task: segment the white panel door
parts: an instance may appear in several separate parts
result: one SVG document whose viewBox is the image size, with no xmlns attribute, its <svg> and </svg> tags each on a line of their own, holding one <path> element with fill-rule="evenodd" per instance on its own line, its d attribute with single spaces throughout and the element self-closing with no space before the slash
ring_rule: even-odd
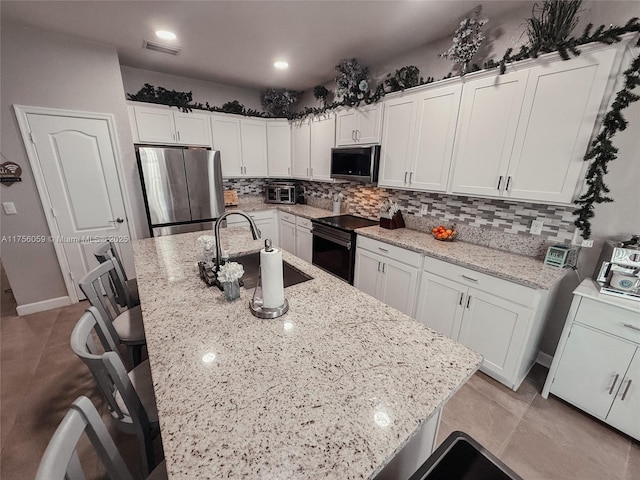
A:
<svg viewBox="0 0 640 480">
<path fill-rule="evenodd" d="M 417 117 L 415 131 L 415 154 L 410 168 L 409 183 L 410 188 L 442 192 L 446 191 L 452 159 L 454 142 L 462 89 L 462 84 L 427 91 L 419 95 L 417 101 Z"/>
<path fill-rule="evenodd" d="M 356 252 L 354 279 L 354 286 L 358 289 L 380 300 L 379 293 L 379 278 L 383 257 L 363 249 L 357 247 Z"/>
<path fill-rule="evenodd" d="M 483 355 L 483 368 L 506 379 L 512 378 L 512 373 L 518 353 L 523 349 L 522 343 L 529 319 L 530 310 L 526 308 L 482 291 L 470 288 L 465 302 L 465 310 L 458 340 L 462 344 Z"/>
<path fill-rule="evenodd" d="M 209 115 L 195 113 L 173 112 L 177 139 L 178 143 L 186 145 L 207 146 L 211 146 L 211 139 Z"/>
<path fill-rule="evenodd" d="M 286 178 L 291 176 L 291 128 L 288 121 L 271 121 L 267 123 L 267 153 L 268 173 L 269 177 Z"/>
<path fill-rule="evenodd" d="M 239 119 L 234 118 L 227 116 L 212 116 L 211 121 L 213 149 L 220 151 L 223 177 L 242 176 L 242 157 L 241 140 L 240 123 Z"/>
<path fill-rule="evenodd" d="M 292 147 L 292 176 L 296 178 L 307 179 L 310 177 L 310 162 L 311 132 L 309 118 L 304 120 L 293 122 L 291 127 Z"/>
<path fill-rule="evenodd" d="M 355 109 L 348 109 L 337 112 L 336 117 L 336 134 L 335 145 L 338 146 L 352 145 L 356 143 L 356 119 L 357 113 Z"/>
<path fill-rule="evenodd" d="M 244 168 L 244 175 L 250 177 L 258 177 L 263 178 L 267 176 L 267 147 L 266 124 L 266 120 L 248 120 L 242 119 L 241 124 L 242 161 Z"/>
<path fill-rule="evenodd" d="M 576 189 L 584 163 L 583 161 L 606 88 L 616 51 L 611 49 L 595 53 L 586 53 L 568 62 L 561 61 L 533 68 L 530 73 L 512 159 L 510 164 L 504 193 L 512 198 L 553 202 L 570 202 Z"/>
<path fill-rule="evenodd" d="M 384 258 L 382 266 L 382 274 L 379 289 L 380 289 L 379 298 L 386 304 L 408 315 L 413 316 L 415 305 L 415 298 L 418 274 L 418 269 L 397 261 L 388 258 Z"/>
<path fill-rule="evenodd" d="M 138 135 L 140 142 L 170 144 L 175 144 L 176 142 L 174 119 L 172 111 L 167 109 L 138 107 L 136 106 L 134 109 Z"/>
<path fill-rule="evenodd" d="M 359 144 L 365 144 L 380 143 L 381 115 L 381 107 L 379 103 L 373 104 L 357 108 L 356 127 L 356 142 Z"/>
<path fill-rule="evenodd" d="M 310 175 L 311 179 L 316 180 L 331 181 L 330 172 L 331 174 L 331 150 L 334 144 L 335 136 L 335 119 L 334 115 L 331 114 L 313 118 L 311 122 L 311 130 L 310 139 L 311 143 L 310 158 Z"/>
<path fill-rule="evenodd" d="M 454 155 L 454 170 L 452 184 L 452 192 L 492 196 L 501 196 L 506 182 L 507 169 L 511 156 L 528 76 L 527 70 L 496 76 L 492 76 L 470 81 L 464 85 L 460 109 L 459 123 L 456 135 L 457 139 Z"/>
<path fill-rule="evenodd" d="M 562 355 L 551 389 L 552 393 L 578 406 L 589 413 L 601 419 L 605 419 L 615 398 L 628 366 L 632 359 L 636 348 L 633 344 L 620 339 L 591 329 L 575 323 L 571 329 L 564 351 L 557 353 Z"/>
<path fill-rule="evenodd" d="M 98 264 L 93 254 L 99 242 L 109 238 L 115 240 L 125 263 L 132 266 L 132 255 L 128 225 L 115 162 L 114 140 L 111 136 L 107 120 L 37 114 L 29 113 L 27 118 L 37 153 L 39 163 L 53 209 L 58 232 L 61 237 L 53 240 L 61 243 L 70 271 L 62 274 L 71 276 L 78 298 L 85 298 L 78 286 L 78 281 Z"/>
<path fill-rule="evenodd" d="M 300 226 L 296 226 L 296 231 L 295 244 L 296 242 L 295 252 L 296 256 L 304 260 L 309 263 L 312 263 L 312 256 L 313 236 L 310 229 L 305 228 Z"/>
<path fill-rule="evenodd" d="M 296 255 L 296 246 L 295 242 L 296 230 L 295 224 L 286 221 L 280 218 L 279 223 L 279 244 L 282 249 L 292 254 Z"/>
<path fill-rule="evenodd" d="M 416 319 L 424 323 L 428 326 L 452 339 L 457 340 L 459 335 L 460 327 L 465 304 L 467 287 L 461 285 L 456 282 L 423 271 L 420 282 L 420 288 L 418 292 L 418 304 L 416 312 Z"/>
<path fill-rule="evenodd" d="M 417 95 L 411 95 L 404 97 L 384 101 L 384 116 L 385 120 L 382 134 L 379 185 L 383 186 L 404 188 L 408 182 L 408 166 L 415 154 L 413 149 L 415 132 L 415 119 L 417 104 Z"/>
<path fill-rule="evenodd" d="M 636 348 L 635 354 L 620 384 L 615 400 L 607 418 L 607 422 L 613 426 L 637 439 L 640 439 L 640 348 Z"/>
</svg>

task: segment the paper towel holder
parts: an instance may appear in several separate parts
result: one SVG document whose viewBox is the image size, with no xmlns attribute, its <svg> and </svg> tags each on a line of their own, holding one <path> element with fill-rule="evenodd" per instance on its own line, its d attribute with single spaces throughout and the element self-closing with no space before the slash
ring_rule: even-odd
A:
<svg viewBox="0 0 640 480">
<path fill-rule="evenodd" d="M 259 287 L 260 289 L 262 284 L 261 265 L 258 272 L 258 280 L 252 297 L 249 302 L 250 311 L 256 317 L 264 319 L 272 319 L 277 318 L 287 313 L 290 305 L 285 297 L 283 304 L 277 307 L 269 308 L 263 306 L 263 299 L 259 297 L 255 298 Z M 267 239 L 265 241 L 265 251 L 269 252 L 273 250 L 271 240 Z"/>
</svg>

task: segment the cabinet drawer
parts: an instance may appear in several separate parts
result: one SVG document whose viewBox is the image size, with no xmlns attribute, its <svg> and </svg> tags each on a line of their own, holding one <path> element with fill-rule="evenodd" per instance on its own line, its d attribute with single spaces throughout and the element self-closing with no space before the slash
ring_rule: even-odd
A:
<svg viewBox="0 0 640 480">
<path fill-rule="evenodd" d="M 296 220 L 296 216 L 292 214 L 280 211 L 279 213 L 280 215 L 281 220 L 289 222 L 295 224 Z"/>
<path fill-rule="evenodd" d="M 495 295 L 526 306 L 532 306 L 536 298 L 536 291 L 535 289 L 504 280 L 463 267 L 443 261 L 425 255 L 424 265 L 423 269 L 428 272 L 460 283 L 475 288 L 491 293 Z"/>
<path fill-rule="evenodd" d="M 261 220 L 271 220 L 273 217 L 273 210 L 265 210 L 263 211 L 254 211 L 244 212 L 246 213 L 257 222 Z M 248 221 L 243 217 L 236 215 L 234 215 L 227 218 L 227 226 L 248 225 Z"/>
<path fill-rule="evenodd" d="M 357 246 L 370 251 L 399 261 L 417 268 L 420 268 L 422 264 L 422 254 L 415 252 L 380 241 L 358 235 L 357 238 Z"/>
<path fill-rule="evenodd" d="M 640 313 L 638 313 L 583 297 L 575 317 L 574 321 L 612 334 L 632 341 L 636 343 L 640 344 Z"/>
<path fill-rule="evenodd" d="M 312 224 L 311 220 L 306 218 L 301 217 L 297 216 L 299 217 L 296 217 L 296 225 L 303 228 L 311 230 L 310 229 L 312 228 Z"/>
</svg>

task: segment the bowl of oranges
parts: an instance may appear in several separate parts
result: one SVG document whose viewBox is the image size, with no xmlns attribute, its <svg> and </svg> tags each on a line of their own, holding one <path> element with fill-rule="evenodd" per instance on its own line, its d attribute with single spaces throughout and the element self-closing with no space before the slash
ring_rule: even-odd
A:
<svg viewBox="0 0 640 480">
<path fill-rule="evenodd" d="M 442 241 L 453 241 L 458 236 L 458 232 L 456 231 L 455 226 L 450 227 L 446 227 L 442 225 L 432 228 L 432 233 L 435 239 Z"/>
</svg>

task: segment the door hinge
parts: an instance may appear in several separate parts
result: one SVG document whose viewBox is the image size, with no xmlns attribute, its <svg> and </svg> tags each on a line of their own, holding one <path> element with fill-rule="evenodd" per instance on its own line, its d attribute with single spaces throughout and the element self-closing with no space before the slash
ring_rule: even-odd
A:
<svg viewBox="0 0 640 480">
<path fill-rule="evenodd" d="M 29 131 L 29 136 L 31 143 L 35 145 L 35 141 L 34 139 L 33 132 L 31 131 Z"/>
<path fill-rule="evenodd" d="M 71 271 L 68 272 L 69 278 L 73 281 L 75 281 L 74 277 Z"/>
<path fill-rule="evenodd" d="M 52 206 L 51 208 L 51 213 L 53 217 L 56 217 L 56 214 L 54 209 L 53 208 Z"/>
</svg>

